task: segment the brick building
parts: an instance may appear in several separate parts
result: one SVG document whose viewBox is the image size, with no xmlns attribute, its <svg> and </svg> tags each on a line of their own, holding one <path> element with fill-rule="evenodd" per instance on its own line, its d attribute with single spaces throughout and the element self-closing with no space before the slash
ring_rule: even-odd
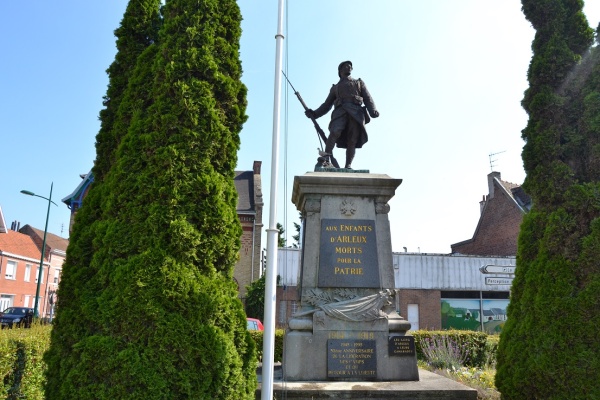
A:
<svg viewBox="0 0 600 400">
<path fill-rule="evenodd" d="M 517 242 L 520 225 L 524 215 L 531 207 L 531 199 L 519 185 L 503 181 L 499 172 L 493 172 L 488 175 L 488 195 L 484 195 L 480 205 L 480 218 L 472 238 L 458 243 L 451 244 L 452 254 L 515 256 L 517 252 Z"/>
<path fill-rule="evenodd" d="M 261 178 L 261 161 L 254 161 L 252 170 L 244 171 L 235 171 L 234 183 L 238 194 L 237 212 L 242 228 L 240 256 L 234 270 L 234 278 L 238 286 L 240 297 L 245 298 L 246 286 L 261 276 L 261 236 L 263 225 L 262 221 L 263 205 Z M 91 171 L 85 175 L 81 175 L 82 180 L 72 193 L 61 200 L 71 209 L 71 223 L 69 228 L 71 232 L 74 217 L 84 200 L 94 179 L 93 172 Z"/>
<path fill-rule="evenodd" d="M 397 299 L 399 312 L 416 327 L 424 329 L 454 328 L 461 329 L 484 330 L 491 332 L 500 332 L 505 319 L 516 260 L 518 236 L 523 217 L 531 208 L 531 198 L 525 193 L 520 185 L 503 181 L 500 172 L 492 172 L 487 176 L 488 192 L 480 203 L 480 215 L 473 238 L 451 245 L 452 253 L 448 255 L 398 253 L 394 253 L 394 265 L 396 276 L 396 286 L 400 291 Z M 485 266 L 491 266 L 490 270 L 503 271 L 499 273 L 485 273 Z"/>
<path fill-rule="evenodd" d="M 60 279 L 63 264 L 66 258 L 66 251 L 69 243 L 68 239 L 63 238 L 47 231 L 46 238 L 45 258 L 49 263 L 49 267 L 42 280 L 43 288 L 43 298 L 50 300 L 50 296 L 56 293 Z M 44 231 L 33 227 L 29 225 L 26 225 L 18 230 L 19 232 L 30 236 L 40 251 L 42 248 Z M 54 301 L 50 302 L 46 301 L 43 307 L 40 307 L 40 314 L 49 317 L 53 312 Z M 57 298 L 54 296 L 54 300 Z"/>
<path fill-rule="evenodd" d="M 424 290 L 420 289 L 403 289 L 398 292 L 396 301 L 398 313 L 410 322 L 413 329 L 441 329 L 441 290 L 434 289 Z"/>
<path fill-rule="evenodd" d="M 17 231 L 17 227 L 14 223 L 11 230 L 7 228 L 0 208 L 0 311 L 12 306 L 34 307 L 36 294 L 43 237 L 43 232 L 28 225 Z M 51 306 L 48 302 L 49 296 L 54 293 L 57 287 L 68 241 L 48 232 L 47 236 L 38 304 L 39 316 L 44 317 L 49 317 L 52 310 Z"/>
<path fill-rule="evenodd" d="M 393 253 L 395 283 L 398 294 L 396 298 L 396 307 L 400 314 L 410 322 L 413 329 L 456 329 L 485 330 L 491 333 L 500 331 L 505 317 L 512 278 L 506 273 L 482 273 L 482 267 L 491 266 L 509 271 L 514 269 L 516 256 L 491 256 L 415 253 Z M 492 322 L 483 317 L 492 315 Z"/>
<path fill-rule="evenodd" d="M 252 171 L 236 171 L 234 181 L 238 194 L 237 213 L 242 226 L 242 232 L 240 252 L 240 256 L 234 270 L 234 278 L 238 286 L 238 290 L 241 298 L 245 298 L 247 290 L 246 287 L 261 276 L 262 272 L 261 251 L 261 237 L 263 225 L 262 220 L 263 204 L 261 180 L 261 161 L 254 161 Z"/>
</svg>

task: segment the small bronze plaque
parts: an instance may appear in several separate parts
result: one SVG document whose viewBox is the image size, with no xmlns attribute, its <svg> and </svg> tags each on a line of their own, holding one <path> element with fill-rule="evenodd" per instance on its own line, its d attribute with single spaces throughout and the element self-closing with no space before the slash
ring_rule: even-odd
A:
<svg viewBox="0 0 600 400">
<path fill-rule="evenodd" d="M 410 336 L 390 336 L 388 342 L 388 356 L 416 356 L 414 337 Z"/>
<path fill-rule="evenodd" d="M 375 379 L 377 375 L 376 346 L 376 340 L 329 339 L 327 342 L 328 346 L 328 353 L 327 374 L 328 378 L 338 378 L 359 380 L 366 379 Z"/>
</svg>

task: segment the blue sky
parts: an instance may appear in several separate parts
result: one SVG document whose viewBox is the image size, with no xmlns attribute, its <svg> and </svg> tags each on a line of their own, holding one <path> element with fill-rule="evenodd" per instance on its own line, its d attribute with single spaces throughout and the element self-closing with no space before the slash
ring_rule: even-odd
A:
<svg viewBox="0 0 600 400">
<path fill-rule="evenodd" d="M 448 253 L 450 244 L 471 238 L 478 220 L 479 202 L 487 191 L 487 174 L 491 171 L 489 155 L 493 153 L 494 167 L 506 181 L 521 183 L 525 177 L 520 154 L 523 144 L 519 134 L 528 120 L 519 103 L 527 86 L 526 76 L 534 32 L 522 14 L 519 0 L 378 0 L 370 2 L 355 0 L 288 0 L 286 6 L 284 69 L 309 106 L 315 108 L 323 102 L 331 85 L 337 81 L 337 64 L 346 59 L 354 63 L 354 76 L 364 79 L 382 116 L 368 124 L 369 142 L 357 152 L 353 167 L 404 179 L 390 203 L 393 251 Z M 37 1 L 3 3 L 5 19 L 0 28 L 0 45 L 4 51 L 0 68 L 0 149 L 0 202 L 7 225 L 16 220 L 43 229 L 47 202 L 18 193 L 24 188 L 46 197 L 54 181 L 53 200 L 60 205 L 51 209 L 49 231 L 67 238 L 70 211 L 60 201 L 80 183 L 79 175 L 89 171 L 95 158 L 95 136 L 99 128 L 98 117 L 108 80 L 105 72 L 116 52 L 113 32 L 121 20 L 127 2 L 112 0 L 61 0 L 57 2 Z M 251 169 L 254 160 L 263 161 L 264 224 L 268 225 L 269 210 L 277 0 L 238 0 L 244 17 L 241 50 L 243 80 L 248 88 L 248 120 L 242 132 L 238 169 Z M 290 200 L 294 176 L 313 170 L 316 159 L 317 135 L 291 90 L 282 92 L 282 115 L 277 214 L 277 220 L 286 225 L 290 243 L 298 213 Z M 584 10 L 593 29 L 600 20 L 600 4 L 588 0 Z M 328 114 L 317 121 L 326 129 L 329 119 Z M 344 160 L 344 152 L 336 149 L 336 158 Z"/>
</svg>

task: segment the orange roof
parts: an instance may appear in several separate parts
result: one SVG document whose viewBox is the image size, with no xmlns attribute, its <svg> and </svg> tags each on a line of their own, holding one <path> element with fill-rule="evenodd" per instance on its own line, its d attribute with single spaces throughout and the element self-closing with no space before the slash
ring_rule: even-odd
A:
<svg viewBox="0 0 600 400">
<path fill-rule="evenodd" d="M 41 255 L 40 251 L 30 236 L 10 230 L 5 233 L 0 233 L 0 251 L 2 252 L 11 253 L 12 255 L 24 257 L 36 260 L 40 259 Z"/>
<path fill-rule="evenodd" d="M 69 240 L 61 237 L 57 235 L 47 232 L 46 235 L 46 246 L 53 250 L 60 250 L 66 252 L 69 242 Z M 36 235 L 38 236 L 39 240 L 38 242 L 41 248 L 41 244 L 44 235 L 44 231 L 33 227 L 27 224 L 19 230 L 22 233 L 30 235 L 29 234 L 28 228 Z"/>
</svg>

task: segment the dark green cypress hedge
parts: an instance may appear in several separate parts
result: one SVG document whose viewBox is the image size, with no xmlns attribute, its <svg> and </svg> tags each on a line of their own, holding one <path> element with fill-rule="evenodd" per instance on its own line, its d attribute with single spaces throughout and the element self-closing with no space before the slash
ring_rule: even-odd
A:
<svg viewBox="0 0 600 400">
<path fill-rule="evenodd" d="M 241 16 L 236 2 L 228 0 L 170 0 L 163 9 L 163 20 L 157 41 L 139 56 L 113 125 L 125 130 L 102 184 L 101 215 L 92 232 L 94 247 L 87 287 L 76 296 L 91 325 L 72 347 L 68 359 L 62 364 L 61 382 L 48 382 L 57 398 L 102 399 L 137 399 L 208 398 L 231 399 L 253 398 L 256 384 L 256 348 L 246 328 L 245 316 L 232 279 L 233 267 L 238 255 L 241 229 L 236 212 L 237 196 L 233 182 L 241 127 L 245 120 L 246 90 L 240 79 L 239 45 Z M 78 321 L 61 321 L 65 331 Z"/>
<path fill-rule="evenodd" d="M 534 52 L 528 75 L 530 86 L 525 94 L 523 105 L 529 115 L 529 123 L 522 133 L 526 143 L 522 154 L 527 177 L 523 187 L 533 198 L 533 209 L 524 218 L 519 238 L 516 275 L 512 287 L 508 316 L 499 345 L 496 384 L 504 399 L 583 399 L 600 398 L 600 343 L 597 339 L 600 316 L 600 199 L 599 139 L 600 135 L 600 54 L 597 47 L 590 48 L 594 36 L 582 12 L 583 2 L 578 0 L 523 0 L 523 12 L 536 30 L 536 36 L 532 47 Z"/>
<path fill-rule="evenodd" d="M 162 21 L 159 14 L 160 1 L 154 0 L 135 0 L 129 2 L 120 25 L 115 31 L 117 51 L 114 61 L 106 71 L 109 77 L 109 82 L 106 94 L 103 101 L 104 109 L 100 111 L 101 128 L 96 138 L 96 149 L 97 155 L 93 170 L 96 182 L 101 181 L 114 163 L 115 154 L 124 132 L 114 126 L 123 98 L 127 95 L 126 91 L 140 55 L 151 45 L 157 42 L 159 28 Z"/>
<path fill-rule="evenodd" d="M 104 177 L 109 170 L 121 138 L 127 130 L 126 126 L 115 126 L 120 107 L 138 58 L 143 51 L 157 40 L 159 24 L 161 20 L 159 14 L 160 0 L 135 0 L 128 4 L 120 27 L 115 31 L 117 50 L 115 60 L 107 71 L 109 76 L 109 83 L 104 102 L 105 108 L 100 113 L 101 127 L 96 139 L 97 156 L 93 171 L 95 179 L 82 206 L 78 211 L 75 219 L 59 288 L 59 302 L 52 332 L 52 345 L 45 355 L 45 360 L 49 366 L 47 373 L 46 398 L 66 398 L 61 393 L 61 387 L 67 376 L 78 363 L 73 347 L 81 340 L 99 329 L 94 316 L 99 308 L 92 301 L 102 289 L 95 280 L 97 268 L 92 261 L 94 256 L 101 247 L 102 237 L 102 201 L 106 189 L 103 183 Z"/>
</svg>

